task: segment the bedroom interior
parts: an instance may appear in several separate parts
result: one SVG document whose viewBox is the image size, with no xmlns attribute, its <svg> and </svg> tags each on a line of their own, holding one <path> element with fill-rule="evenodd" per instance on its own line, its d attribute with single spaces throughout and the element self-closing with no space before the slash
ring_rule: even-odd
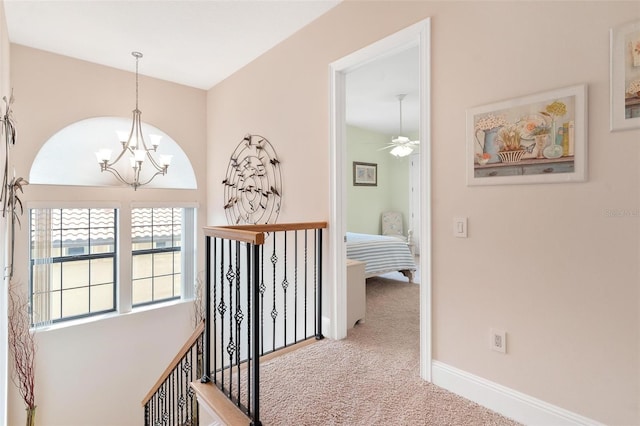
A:
<svg viewBox="0 0 640 426">
<path fill-rule="evenodd" d="M 394 210 L 402 212 L 405 232 L 415 226 L 412 222 L 410 192 L 410 156 L 398 157 L 391 155 L 387 147 L 392 139 L 397 136 L 409 136 L 411 140 L 417 139 L 419 107 L 418 72 L 418 47 L 412 47 L 385 57 L 379 58 L 347 73 L 346 79 L 347 167 L 350 171 L 353 161 L 362 161 L 378 165 L 378 181 L 376 186 L 368 187 L 359 187 L 348 183 L 347 188 L 347 229 L 352 232 L 375 234 L 381 234 L 381 216 L 384 211 Z M 407 135 L 398 135 L 400 128 L 397 94 L 405 94 L 403 105 L 402 129 Z M 414 151 L 414 155 L 419 152 L 419 144 Z"/>
<path fill-rule="evenodd" d="M 419 141 L 412 142 L 406 153 L 398 155 L 393 152 L 393 143 L 401 137 L 411 141 L 417 140 L 419 107 L 418 96 L 418 47 L 410 47 L 389 55 L 382 56 L 347 73 L 346 80 L 347 166 L 354 175 L 354 180 L 347 183 L 347 257 L 350 257 L 350 246 L 355 237 L 361 242 L 365 235 L 399 234 L 400 241 L 404 241 L 411 255 L 419 254 L 419 241 L 414 240 L 412 235 L 419 235 L 419 194 L 418 183 L 419 171 L 412 168 L 418 163 Z M 351 168 L 351 164 L 360 161 L 376 165 L 376 181 L 374 185 L 357 185 L 355 179 L 356 170 Z M 376 267 L 367 264 L 366 277 L 402 269 L 391 264 L 391 260 L 387 258 L 390 264 Z M 392 220 L 399 232 L 386 230 Z M 366 260 L 359 257 L 360 253 L 355 260 Z M 413 265 L 408 270 L 416 270 Z"/>
<path fill-rule="evenodd" d="M 419 212 L 415 209 L 419 204 L 419 168 L 415 172 L 414 165 L 419 164 L 418 117 L 419 111 L 418 92 L 418 48 L 413 47 L 375 59 L 346 74 L 346 97 L 347 167 L 353 174 L 353 180 L 347 180 L 347 231 L 346 235 L 347 277 L 347 308 L 348 328 L 354 327 L 353 320 L 365 321 L 364 302 L 364 289 L 373 277 L 381 276 L 411 283 L 418 283 L 419 241 L 411 241 L 414 228 L 419 236 Z M 375 165 L 375 183 L 357 184 L 357 170 L 355 166 L 359 162 Z M 358 275 L 359 262 L 364 263 L 364 276 Z M 372 120 L 371 115 L 384 116 L 384 120 Z"/>
</svg>

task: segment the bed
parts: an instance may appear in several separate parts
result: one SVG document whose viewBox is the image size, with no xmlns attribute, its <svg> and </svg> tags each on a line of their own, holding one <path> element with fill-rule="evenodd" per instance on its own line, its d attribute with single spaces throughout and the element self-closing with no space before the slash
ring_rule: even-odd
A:
<svg viewBox="0 0 640 426">
<path fill-rule="evenodd" d="M 416 270 L 416 264 L 407 243 L 395 237 L 379 235 L 365 234 L 347 232 L 346 240 L 347 244 L 347 258 L 361 261 L 365 263 L 365 277 L 367 278 L 391 272 L 399 271 L 409 279 L 409 283 L 413 281 L 413 274 Z"/>
</svg>

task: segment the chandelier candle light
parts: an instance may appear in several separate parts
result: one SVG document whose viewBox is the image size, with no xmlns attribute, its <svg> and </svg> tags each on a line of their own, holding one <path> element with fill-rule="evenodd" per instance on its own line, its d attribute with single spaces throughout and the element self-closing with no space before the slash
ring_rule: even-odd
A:
<svg viewBox="0 0 640 426">
<path fill-rule="evenodd" d="M 143 57 L 142 53 L 133 51 L 132 54 L 136 59 L 136 104 L 133 113 L 133 120 L 131 129 L 129 133 L 122 131 L 116 131 L 122 147 L 121 151 L 114 161 L 111 163 L 111 150 L 107 149 L 101 149 L 95 153 L 100 166 L 101 172 L 107 171 L 111 173 L 121 182 L 136 189 L 139 187 L 148 184 L 157 176 L 166 174 L 171 161 L 172 155 L 160 155 L 157 161 L 152 154 L 156 152 L 160 143 L 161 135 L 149 134 L 151 148 L 148 147 L 142 134 L 141 119 L 141 112 L 138 107 L 138 60 Z M 125 154 L 129 154 L 130 165 L 133 170 L 133 179 L 130 181 L 124 178 L 113 166 L 125 156 Z M 140 175 L 142 166 L 146 159 L 155 170 L 154 174 L 144 182 L 140 182 Z"/>
</svg>

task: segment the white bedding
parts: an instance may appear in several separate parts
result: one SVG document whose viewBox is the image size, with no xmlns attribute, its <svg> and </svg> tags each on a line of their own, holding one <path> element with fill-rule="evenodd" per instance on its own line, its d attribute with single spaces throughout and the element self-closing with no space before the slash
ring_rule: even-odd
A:
<svg viewBox="0 0 640 426">
<path fill-rule="evenodd" d="M 399 271 L 403 273 L 412 281 L 412 274 L 416 269 L 416 265 L 413 257 L 406 242 L 394 237 L 387 236 L 347 232 L 347 258 L 365 262 L 365 276 L 370 277 L 394 271 Z"/>
</svg>

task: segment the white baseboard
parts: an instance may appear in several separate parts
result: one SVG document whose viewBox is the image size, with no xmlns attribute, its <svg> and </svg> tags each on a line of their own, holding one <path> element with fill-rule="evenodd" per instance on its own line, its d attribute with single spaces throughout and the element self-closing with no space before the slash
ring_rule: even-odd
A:
<svg viewBox="0 0 640 426">
<path fill-rule="evenodd" d="M 326 316 L 322 316 L 322 327 L 323 335 L 326 337 L 333 337 L 331 331 L 330 326 L 331 328 L 331 323 L 330 318 Z"/>
<path fill-rule="evenodd" d="M 593 426 L 604 426 L 603 424 L 514 390 L 435 360 L 432 363 L 432 382 L 436 385 L 446 389 L 512 419 L 527 425 L 580 426 L 586 425 Z"/>
</svg>

